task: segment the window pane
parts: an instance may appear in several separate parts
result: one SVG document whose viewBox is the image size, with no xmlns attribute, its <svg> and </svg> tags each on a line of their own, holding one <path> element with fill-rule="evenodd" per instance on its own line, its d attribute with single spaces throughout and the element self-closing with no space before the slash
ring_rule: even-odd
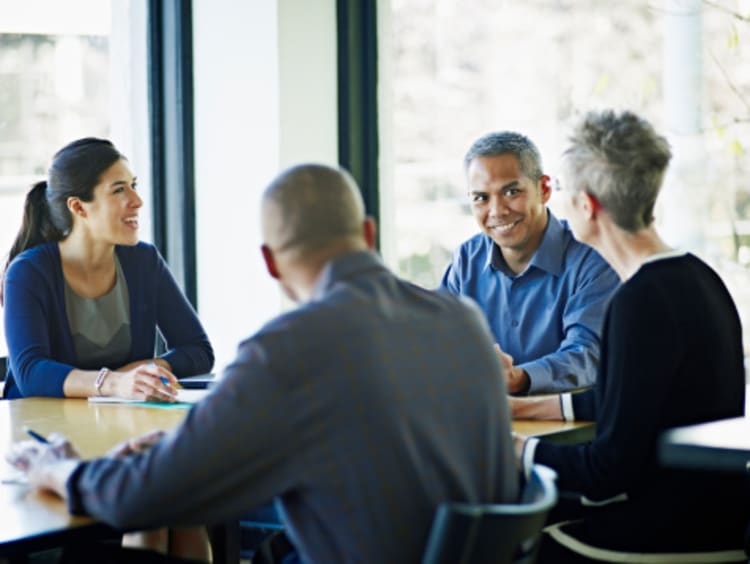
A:
<svg viewBox="0 0 750 564">
<path fill-rule="evenodd" d="M 585 111 L 608 107 L 632 109 L 648 119 L 670 139 L 676 154 L 657 211 L 657 222 L 669 241 L 700 254 L 718 269 L 735 297 L 746 327 L 750 327 L 750 186 L 747 182 L 750 165 L 750 22 L 733 17 L 739 2 L 708 2 L 674 0 L 612 3 L 595 0 L 505 0 L 392 0 L 381 27 L 380 62 L 382 108 L 381 113 L 383 199 L 386 203 L 381 221 L 387 236 L 384 247 L 386 258 L 405 277 L 430 288 L 437 285 L 454 249 L 477 230 L 468 205 L 462 167 L 463 154 L 477 137 L 492 130 L 516 130 L 526 134 L 540 147 L 547 173 L 555 174 L 571 123 Z M 549 207 L 559 212 L 554 196 Z"/>
<path fill-rule="evenodd" d="M 3 269 L 7 254 L 20 225 L 25 195 L 32 184 L 45 177 L 52 155 L 65 144 L 79 137 L 92 136 L 109 138 L 129 158 L 139 179 L 139 188 L 145 195 L 145 202 L 150 198 L 147 132 L 145 65 L 145 1 L 111 0 L 78 0 L 63 2 L 56 0 L 0 0 L 0 253 Z M 0 327 L 0 356 L 7 355 L 4 327 Z M 149 238 L 150 222 L 147 221 L 141 236 Z"/>
</svg>

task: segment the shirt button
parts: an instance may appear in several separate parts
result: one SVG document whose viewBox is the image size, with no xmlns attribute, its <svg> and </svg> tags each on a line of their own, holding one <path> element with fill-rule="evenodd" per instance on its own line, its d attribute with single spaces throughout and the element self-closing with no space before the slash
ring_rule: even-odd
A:
<svg viewBox="0 0 750 564">
<path fill-rule="evenodd" d="M 517 327 L 519 323 L 517 320 L 512 320 L 511 324 L 513 327 Z"/>
</svg>

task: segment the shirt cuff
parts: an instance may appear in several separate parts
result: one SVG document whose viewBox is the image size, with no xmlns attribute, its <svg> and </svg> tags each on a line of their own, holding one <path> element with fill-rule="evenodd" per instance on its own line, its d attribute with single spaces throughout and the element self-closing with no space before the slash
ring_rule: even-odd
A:
<svg viewBox="0 0 750 564">
<path fill-rule="evenodd" d="M 561 393 L 560 396 L 560 404 L 562 415 L 564 421 L 575 421 L 575 416 L 572 399 L 572 393 Z"/>
<path fill-rule="evenodd" d="M 522 468 L 525 478 L 529 479 L 533 465 L 535 451 L 540 439 L 535 437 L 529 437 L 525 443 L 522 455 Z"/>
<path fill-rule="evenodd" d="M 69 512 L 74 515 L 85 515 L 87 514 L 82 502 L 81 497 L 78 491 L 78 481 L 82 472 L 85 469 L 87 462 L 80 462 L 70 475 L 66 481 L 67 497 L 67 503 Z"/>
</svg>

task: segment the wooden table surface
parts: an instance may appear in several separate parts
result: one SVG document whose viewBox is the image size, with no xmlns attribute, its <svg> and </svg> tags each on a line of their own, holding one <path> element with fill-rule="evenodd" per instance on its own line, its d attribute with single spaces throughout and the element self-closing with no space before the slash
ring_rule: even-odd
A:
<svg viewBox="0 0 750 564">
<path fill-rule="evenodd" d="M 82 456 L 87 458 L 105 454 L 111 447 L 128 438 L 155 429 L 170 429 L 177 425 L 187 413 L 187 409 L 141 407 L 128 405 L 103 404 L 91 405 L 84 399 L 28 398 L 30 399 L 0 401 L 0 453 L 3 457 L 0 467 L 0 479 L 5 480 L 13 479 L 16 474 L 13 468 L 3 460 L 13 442 L 30 439 L 23 431 L 24 424 L 45 436 L 54 431 L 63 433 L 79 450 Z M 53 534 L 92 523 L 91 518 L 70 516 L 63 500 L 54 495 L 33 491 L 26 485 L 2 483 L 0 487 L 0 547 L 13 548 L 13 544 L 42 535 Z"/>
<path fill-rule="evenodd" d="M 119 442 L 155 429 L 169 430 L 179 424 L 188 412 L 185 408 L 165 408 L 110 404 L 90 404 L 86 399 L 27 398 L 29 399 L 0 401 L 0 455 L 5 456 L 13 442 L 30 439 L 23 431 L 24 424 L 45 436 L 53 432 L 61 432 L 74 444 L 84 458 L 88 458 L 102 455 Z M 33 491 L 24 484 L 2 483 L 0 487 L 0 554 L 8 554 L 20 550 L 31 541 L 48 537 L 51 543 L 74 529 L 93 526 L 93 520 L 86 517 L 74 517 L 69 514 L 63 501 L 54 495 Z M 560 442 L 578 442 L 593 437 L 593 424 L 576 422 L 515 421 L 512 426 L 516 432 L 531 436 L 538 436 Z M 16 472 L 6 463 L 0 461 L 0 479 L 12 480 Z"/>
</svg>

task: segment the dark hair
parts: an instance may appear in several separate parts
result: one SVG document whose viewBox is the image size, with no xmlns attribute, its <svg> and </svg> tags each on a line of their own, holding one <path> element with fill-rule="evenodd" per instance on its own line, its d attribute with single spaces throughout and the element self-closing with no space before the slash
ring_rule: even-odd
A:
<svg viewBox="0 0 750 564">
<path fill-rule="evenodd" d="M 25 200 L 22 224 L 9 252 L 3 275 L 14 258 L 25 250 L 45 242 L 62 240 L 68 235 L 72 227 L 72 215 L 67 206 L 68 197 L 76 197 L 87 202 L 93 200 L 95 186 L 99 183 L 102 173 L 119 160 L 124 158 L 109 140 L 90 137 L 74 141 L 65 146 L 55 154 L 48 175 L 48 179 L 36 183 L 28 193 Z M 0 304 L 2 299 L 0 291 Z"/>
<path fill-rule="evenodd" d="M 540 152 L 531 140 L 522 134 L 510 131 L 488 133 L 475 141 L 468 150 L 464 158 L 464 169 L 468 170 L 471 161 L 479 157 L 487 157 L 508 154 L 515 156 L 519 163 L 521 172 L 533 181 L 539 180 L 543 176 L 542 162 Z"/>
</svg>

